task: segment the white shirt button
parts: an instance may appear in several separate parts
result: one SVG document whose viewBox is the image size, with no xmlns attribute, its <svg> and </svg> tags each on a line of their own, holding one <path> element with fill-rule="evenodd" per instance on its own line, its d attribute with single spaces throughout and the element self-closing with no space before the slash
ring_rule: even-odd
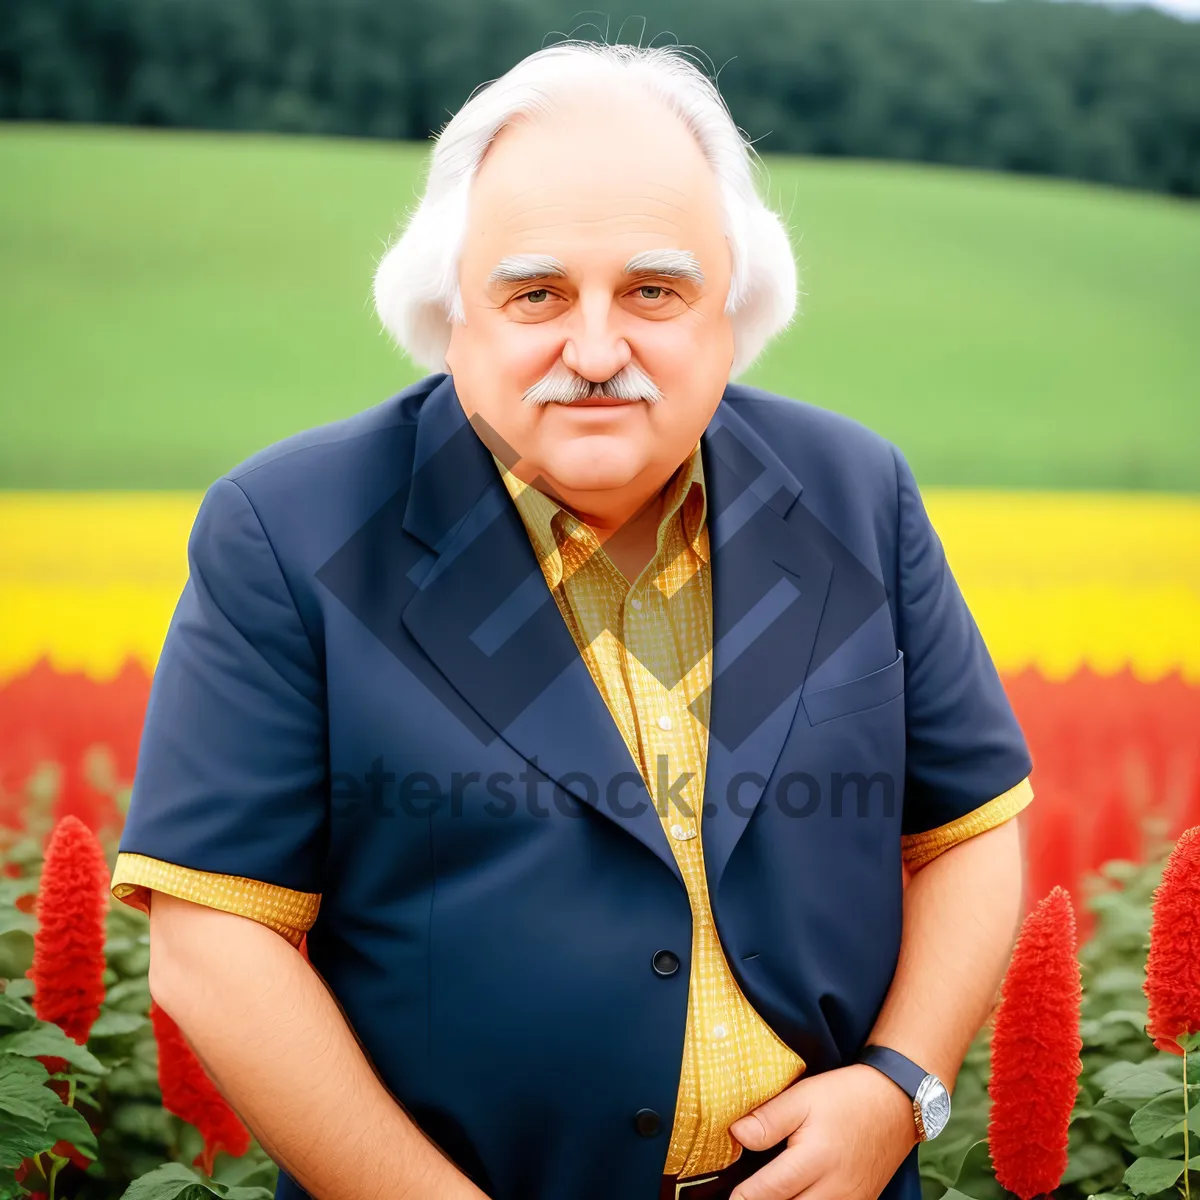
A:
<svg viewBox="0 0 1200 1200">
<path fill-rule="evenodd" d="M 712 1031 L 712 1036 L 715 1038 L 724 1038 L 727 1034 L 727 1028 L 722 1024 L 717 1024 Z"/>
<path fill-rule="evenodd" d="M 635 597 L 630 600 L 630 604 L 633 609 L 639 611 L 642 609 L 642 602 L 637 598 Z"/>
<path fill-rule="evenodd" d="M 664 714 L 657 719 L 657 723 L 660 729 L 667 731 L 671 730 L 672 726 L 672 722 L 669 716 Z"/>
</svg>

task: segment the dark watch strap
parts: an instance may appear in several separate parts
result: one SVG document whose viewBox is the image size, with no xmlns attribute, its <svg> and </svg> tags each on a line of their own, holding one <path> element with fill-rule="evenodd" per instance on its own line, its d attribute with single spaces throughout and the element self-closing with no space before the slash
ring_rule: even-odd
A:
<svg viewBox="0 0 1200 1200">
<path fill-rule="evenodd" d="M 928 1073 L 907 1057 L 892 1049 L 879 1045 L 867 1045 L 857 1061 L 876 1068 L 891 1079 L 908 1094 L 910 1098 L 915 1100 L 919 1088 Z"/>
</svg>

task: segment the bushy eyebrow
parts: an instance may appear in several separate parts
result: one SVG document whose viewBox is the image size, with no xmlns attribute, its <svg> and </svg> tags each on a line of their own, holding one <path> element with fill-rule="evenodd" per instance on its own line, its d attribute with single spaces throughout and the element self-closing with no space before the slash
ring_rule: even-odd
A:
<svg viewBox="0 0 1200 1200">
<path fill-rule="evenodd" d="M 633 256 L 626 264 L 624 270 L 627 275 L 650 275 L 683 279 L 690 281 L 698 285 L 703 285 L 705 278 L 695 255 L 691 251 L 674 249 L 647 250 Z"/>
<path fill-rule="evenodd" d="M 695 254 L 687 250 L 662 249 L 639 252 L 625 264 L 624 273 L 631 276 L 648 275 L 684 279 L 703 286 L 705 278 Z M 564 264 L 554 256 L 534 254 L 520 254 L 503 258 L 492 271 L 487 280 L 488 286 L 501 286 L 526 283 L 545 278 L 565 278 L 568 273 Z"/>
<path fill-rule="evenodd" d="M 488 285 L 504 285 L 527 282 L 548 277 L 566 277 L 567 270 L 560 260 L 552 256 L 532 254 L 520 254 L 502 259 L 488 276 Z"/>
</svg>

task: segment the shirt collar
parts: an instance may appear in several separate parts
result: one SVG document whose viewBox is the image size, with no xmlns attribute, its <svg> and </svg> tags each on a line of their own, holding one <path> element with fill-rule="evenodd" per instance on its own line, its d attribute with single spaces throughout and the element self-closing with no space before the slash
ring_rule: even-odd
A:
<svg viewBox="0 0 1200 1200">
<path fill-rule="evenodd" d="M 558 537 L 567 536 L 577 520 L 552 498 L 520 479 L 493 454 L 493 459 L 509 494 L 517 507 L 549 586 L 553 590 L 562 581 L 563 567 Z M 707 564 L 709 555 L 708 539 L 704 535 L 707 507 L 701 445 L 699 441 L 667 483 L 664 508 L 658 532 L 658 543 L 660 550 L 670 523 L 681 509 L 685 537 L 695 553 Z"/>
</svg>

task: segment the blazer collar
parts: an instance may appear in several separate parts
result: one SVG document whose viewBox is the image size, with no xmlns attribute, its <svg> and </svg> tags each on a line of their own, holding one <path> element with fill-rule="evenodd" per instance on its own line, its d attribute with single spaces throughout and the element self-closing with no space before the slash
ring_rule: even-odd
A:
<svg viewBox="0 0 1200 1200">
<path fill-rule="evenodd" d="M 406 630 L 487 726 L 569 793 L 627 829 L 679 877 L 678 868 L 652 802 L 638 812 L 624 792 L 617 807 L 608 802 L 606 787 L 615 777 L 638 771 L 550 594 L 541 564 L 494 461 L 515 462 L 518 457 L 484 421 L 468 421 L 448 375 L 428 394 L 419 411 L 413 474 L 403 518 L 403 529 L 430 549 L 419 569 L 408 573 L 417 586 L 400 613 Z M 830 585 L 832 566 L 799 500 L 802 484 L 737 409 L 742 390 L 730 383 L 702 437 L 692 467 L 702 472 L 713 572 L 713 683 L 702 836 L 710 886 L 714 889 L 774 767 L 793 721 Z"/>
</svg>

